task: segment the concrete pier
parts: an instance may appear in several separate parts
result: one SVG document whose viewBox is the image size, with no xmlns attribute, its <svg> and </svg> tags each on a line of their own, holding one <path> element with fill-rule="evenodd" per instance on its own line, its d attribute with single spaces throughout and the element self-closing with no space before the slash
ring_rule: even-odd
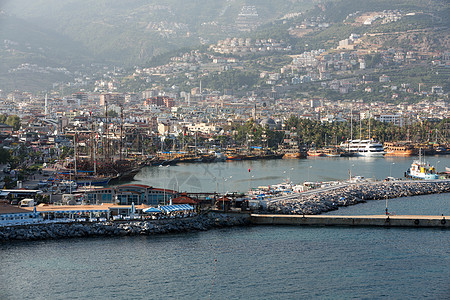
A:
<svg viewBox="0 0 450 300">
<path fill-rule="evenodd" d="M 252 214 L 250 218 L 252 224 L 259 225 L 299 225 L 322 226 L 364 226 L 387 227 L 404 227 L 427 228 L 450 228 L 450 216 L 434 216 L 412 215 L 392 215 L 388 216 L 384 215 L 343 216 L 321 215 L 270 215 Z"/>
</svg>

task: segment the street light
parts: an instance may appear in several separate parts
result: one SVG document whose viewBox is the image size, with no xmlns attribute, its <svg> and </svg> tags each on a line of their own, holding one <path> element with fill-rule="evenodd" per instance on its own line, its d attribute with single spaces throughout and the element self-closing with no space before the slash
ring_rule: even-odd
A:
<svg viewBox="0 0 450 300">
<path fill-rule="evenodd" d="M 288 181 L 292 182 L 291 175 L 291 171 L 295 170 L 294 169 L 293 167 L 291 168 L 290 168 L 289 172 L 289 176 Z"/>
<path fill-rule="evenodd" d="M 393 162 L 390 166 L 390 177 L 392 177 L 392 166 L 396 164 L 394 163 Z"/>
<path fill-rule="evenodd" d="M 309 166 L 308 171 L 308 183 L 310 180 L 310 170 L 312 167 L 313 166 Z"/>
<path fill-rule="evenodd" d="M 223 204 L 223 211 L 225 211 L 225 205 L 224 207 L 225 197 L 225 186 L 224 188 L 225 183 L 228 179 L 228 178 L 223 177 L 224 181 L 223 182 L 223 193 L 222 198 L 223 202 L 222 200 Z M 229 176 L 229 180 L 230 179 L 233 177 L 231 176 Z"/>
</svg>

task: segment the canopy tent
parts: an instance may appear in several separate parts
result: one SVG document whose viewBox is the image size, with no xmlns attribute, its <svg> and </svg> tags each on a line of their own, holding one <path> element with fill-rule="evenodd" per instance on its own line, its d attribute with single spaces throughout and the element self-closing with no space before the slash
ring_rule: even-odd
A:
<svg viewBox="0 0 450 300">
<path fill-rule="evenodd" d="M 141 210 L 145 213 L 159 213 L 163 212 L 159 209 L 154 207 L 151 207 Z"/>
<path fill-rule="evenodd" d="M 174 205 L 160 206 L 160 209 L 165 212 L 169 212 L 180 211 L 194 210 L 194 209 L 191 205 L 187 204 L 182 204 L 180 205 Z"/>
</svg>

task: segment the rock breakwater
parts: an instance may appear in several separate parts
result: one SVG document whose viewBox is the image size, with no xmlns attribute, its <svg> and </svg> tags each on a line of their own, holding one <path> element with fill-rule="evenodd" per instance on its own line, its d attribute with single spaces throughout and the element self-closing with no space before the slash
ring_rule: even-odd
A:
<svg viewBox="0 0 450 300">
<path fill-rule="evenodd" d="M 396 198 L 410 196 L 450 192 L 450 181 L 432 181 L 428 182 L 420 181 L 395 181 L 391 182 L 378 182 L 351 184 L 341 188 L 317 193 L 305 196 L 300 194 L 296 197 L 278 201 L 271 202 L 267 207 L 267 211 L 271 213 L 282 214 L 306 214 L 304 215 L 318 214 L 336 209 L 340 206 L 347 206 L 356 204 L 370 200 L 376 200 Z"/>
<path fill-rule="evenodd" d="M 121 236 L 146 235 L 196 231 L 202 231 L 214 228 L 223 227 L 240 226 L 249 224 L 249 215 L 234 215 L 215 213 L 210 213 L 190 218 L 159 220 L 110 222 L 61 223 L 45 224 L 38 224 L 22 226 L 0 227 L 0 242 L 16 240 L 35 240 L 58 239 L 80 237 L 98 237 Z"/>
</svg>

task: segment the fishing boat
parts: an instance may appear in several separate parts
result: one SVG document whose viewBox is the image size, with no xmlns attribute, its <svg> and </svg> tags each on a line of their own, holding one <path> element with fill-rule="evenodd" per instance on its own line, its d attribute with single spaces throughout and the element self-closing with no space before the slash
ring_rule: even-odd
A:
<svg viewBox="0 0 450 300">
<path fill-rule="evenodd" d="M 419 152 L 419 158 L 418 160 L 414 160 L 410 167 L 405 173 L 405 177 L 415 179 L 430 180 L 437 179 L 440 177 L 439 176 L 436 172 L 435 168 L 428 163 L 423 160 L 422 157 L 420 150 Z"/>
</svg>

